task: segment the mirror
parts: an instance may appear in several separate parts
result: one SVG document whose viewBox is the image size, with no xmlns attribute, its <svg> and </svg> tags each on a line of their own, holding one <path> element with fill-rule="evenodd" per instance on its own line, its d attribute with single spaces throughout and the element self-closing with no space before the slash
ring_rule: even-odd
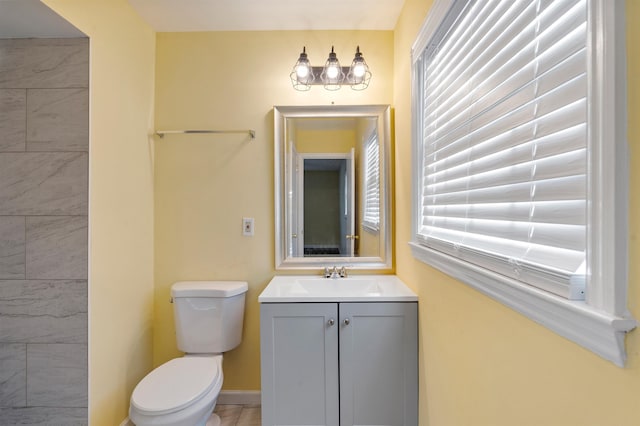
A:
<svg viewBox="0 0 640 426">
<path fill-rule="evenodd" d="M 326 266 L 345 266 L 358 269 L 392 269 L 391 241 L 390 126 L 390 107 L 385 105 L 338 106 L 274 106 L 276 257 L 276 269 L 317 269 Z"/>
</svg>

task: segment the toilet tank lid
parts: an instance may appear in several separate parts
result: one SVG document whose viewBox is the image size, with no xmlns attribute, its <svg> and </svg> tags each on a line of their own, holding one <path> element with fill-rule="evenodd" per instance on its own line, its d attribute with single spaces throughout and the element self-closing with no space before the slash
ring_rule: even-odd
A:
<svg viewBox="0 0 640 426">
<path fill-rule="evenodd" d="M 237 281 L 181 281 L 173 284 L 171 288 L 172 297 L 176 298 L 185 297 L 229 297 L 241 294 L 246 292 L 248 288 L 247 282 Z"/>
</svg>

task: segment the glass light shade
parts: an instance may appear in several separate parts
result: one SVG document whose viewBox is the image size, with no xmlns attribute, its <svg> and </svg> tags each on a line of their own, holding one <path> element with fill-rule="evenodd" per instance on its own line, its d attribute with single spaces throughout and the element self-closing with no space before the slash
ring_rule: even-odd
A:
<svg viewBox="0 0 640 426">
<path fill-rule="evenodd" d="M 347 76 L 347 81 L 351 86 L 352 89 L 357 90 L 363 90 L 367 88 L 369 84 L 372 75 L 366 62 L 361 54 L 358 46 L 355 56 L 353 60 Z"/>
<path fill-rule="evenodd" d="M 315 78 L 312 69 L 312 67 L 306 53 L 306 47 L 303 47 L 303 52 L 301 53 L 299 58 L 294 66 L 290 76 L 294 89 L 301 91 L 307 91 L 310 89 L 311 85 Z"/>
<path fill-rule="evenodd" d="M 334 51 L 334 47 L 332 45 L 332 49 L 326 62 L 323 71 L 321 75 L 321 79 L 324 84 L 324 88 L 328 90 L 336 90 L 340 89 L 345 76 L 336 55 Z"/>
</svg>

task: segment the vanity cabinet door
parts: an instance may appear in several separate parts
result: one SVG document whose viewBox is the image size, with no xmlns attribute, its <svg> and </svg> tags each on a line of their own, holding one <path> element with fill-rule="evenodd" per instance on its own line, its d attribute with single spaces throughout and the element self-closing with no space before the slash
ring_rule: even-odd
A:
<svg viewBox="0 0 640 426">
<path fill-rule="evenodd" d="M 418 407 L 417 310 L 417 303 L 339 303 L 340 329 L 339 335 L 340 355 L 340 426 L 363 425 L 417 426 Z"/>
<path fill-rule="evenodd" d="M 338 305 L 334 303 L 277 303 L 275 304 L 261 304 L 260 310 L 261 320 L 261 368 L 262 392 L 262 424 L 266 426 L 271 425 L 324 425 L 339 426 L 338 317 Z"/>
</svg>

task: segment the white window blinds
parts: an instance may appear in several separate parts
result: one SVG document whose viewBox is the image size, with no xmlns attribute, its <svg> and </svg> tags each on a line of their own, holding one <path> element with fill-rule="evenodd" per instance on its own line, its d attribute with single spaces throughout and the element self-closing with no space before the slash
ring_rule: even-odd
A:
<svg viewBox="0 0 640 426">
<path fill-rule="evenodd" d="M 422 216 L 417 231 L 418 242 L 427 247 L 517 280 L 571 299 L 584 297 L 586 237 L 587 161 L 587 0 L 532 0 L 498 1 L 466 1 L 429 42 L 418 60 L 422 129 Z"/>
<path fill-rule="evenodd" d="M 376 232 L 379 231 L 380 223 L 380 169 L 379 146 L 377 134 L 378 133 L 374 132 L 367 140 L 365 144 L 365 197 L 364 202 L 363 225 L 366 229 Z"/>
</svg>

